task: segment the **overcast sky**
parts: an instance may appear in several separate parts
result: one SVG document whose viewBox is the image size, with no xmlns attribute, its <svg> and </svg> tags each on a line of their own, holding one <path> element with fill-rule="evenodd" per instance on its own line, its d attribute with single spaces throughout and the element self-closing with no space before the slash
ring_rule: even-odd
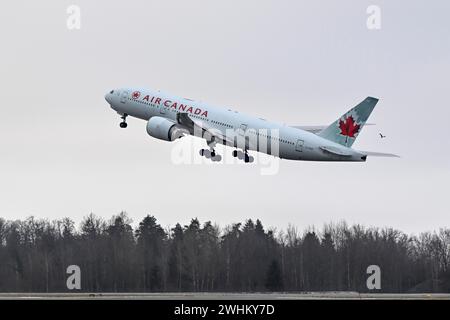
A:
<svg viewBox="0 0 450 320">
<path fill-rule="evenodd" d="M 291 222 L 300 228 L 343 220 L 370 226 L 391 226 L 410 233 L 449 227 L 450 135 L 450 40 L 449 1 L 397 1 L 363 0 L 333 1 L 192 0 L 112 1 L 29 1 L 4 2 L 0 14 L 1 57 L 0 62 L 1 114 L 0 137 L 0 218 L 21 219 L 31 216 L 53 219 L 69 216 L 77 222 L 91 212 L 106 218 L 123 210 L 127 211 L 137 224 L 146 214 L 155 215 L 163 226 L 186 223 L 193 217 L 218 223 L 222 226 L 250 218 L 260 218 L 266 226 L 284 228 Z M 226 107 L 230 106 L 242 112 L 294 125 L 328 124 L 369 95 L 381 98 L 369 121 L 378 125 L 364 128 L 353 147 L 357 149 L 397 153 L 401 158 L 369 158 L 366 163 L 318 163 L 281 160 L 278 175 L 261 176 L 261 165 L 176 165 L 171 158 L 173 145 L 147 136 L 144 121 L 130 118 L 127 130 L 119 129 L 119 118 L 103 99 L 106 91 L 123 86 L 148 87 Z M 71 3 L 81 7 L 81 30 L 68 30 L 66 9 Z M 381 7 L 381 30 L 368 30 L 366 8 L 372 4 Z M 379 131 L 388 137 L 380 140 Z"/>
</svg>

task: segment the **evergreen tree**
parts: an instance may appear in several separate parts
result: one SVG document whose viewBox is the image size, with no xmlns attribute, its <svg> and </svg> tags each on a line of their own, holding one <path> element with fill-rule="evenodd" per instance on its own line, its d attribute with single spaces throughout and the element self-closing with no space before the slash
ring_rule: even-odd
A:
<svg viewBox="0 0 450 320">
<path fill-rule="evenodd" d="M 155 291 L 163 289 L 166 275 L 163 257 L 165 248 L 166 234 L 162 227 L 157 223 L 155 217 L 147 215 L 139 225 L 139 226 L 135 233 L 137 241 L 137 251 L 139 263 L 139 267 L 141 271 L 140 283 L 144 291 Z"/>
<path fill-rule="evenodd" d="M 269 267 L 267 272 L 265 284 L 266 288 L 270 291 L 281 291 L 283 288 L 283 284 L 281 272 L 278 261 L 274 259 L 273 259 Z"/>
</svg>

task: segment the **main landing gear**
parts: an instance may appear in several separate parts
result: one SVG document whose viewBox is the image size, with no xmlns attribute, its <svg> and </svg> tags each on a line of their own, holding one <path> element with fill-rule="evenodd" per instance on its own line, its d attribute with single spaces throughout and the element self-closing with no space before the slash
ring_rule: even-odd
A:
<svg viewBox="0 0 450 320">
<path fill-rule="evenodd" d="M 207 159 L 211 159 L 213 161 L 221 161 L 222 159 L 221 155 L 217 154 L 216 153 L 214 149 L 209 150 L 207 149 L 201 149 L 199 152 L 200 155 L 206 157 Z"/>
<path fill-rule="evenodd" d="M 246 149 L 245 152 L 243 152 L 239 150 L 234 150 L 232 153 L 233 157 L 240 159 L 240 160 L 244 160 L 245 163 L 252 163 L 254 160 L 254 158 L 248 154 Z"/>
<path fill-rule="evenodd" d="M 214 147 L 216 144 L 217 143 L 213 140 L 211 141 L 207 141 L 207 143 L 210 148 L 210 150 L 205 149 L 201 149 L 199 152 L 200 155 L 212 160 L 213 161 L 221 161 L 222 159 L 222 157 L 215 152 Z"/>
<path fill-rule="evenodd" d="M 126 118 L 128 115 L 126 114 L 124 114 L 121 116 L 122 122 L 120 122 L 120 127 L 123 128 L 127 128 Z"/>
<path fill-rule="evenodd" d="M 221 161 L 222 157 L 215 152 L 214 148 L 217 142 L 213 139 L 210 141 L 207 140 L 208 147 L 211 149 L 201 149 L 199 152 L 200 155 L 212 160 L 213 161 Z M 247 150 L 242 151 L 238 150 L 234 150 L 232 153 L 233 157 L 237 158 L 241 160 L 244 160 L 245 163 L 250 163 L 254 162 L 254 157 L 250 156 L 247 151 Z"/>
</svg>

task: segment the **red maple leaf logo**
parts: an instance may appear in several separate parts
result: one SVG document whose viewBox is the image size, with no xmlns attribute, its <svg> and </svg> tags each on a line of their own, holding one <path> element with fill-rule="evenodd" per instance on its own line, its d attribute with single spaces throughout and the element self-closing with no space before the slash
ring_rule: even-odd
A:
<svg viewBox="0 0 450 320">
<path fill-rule="evenodd" d="M 141 93 L 138 91 L 134 91 L 132 94 L 132 98 L 134 99 L 138 99 L 140 97 Z"/>
<path fill-rule="evenodd" d="M 355 138 L 355 135 L 359 132 L 360 128 L 360 125 L 355 122 L 352 116 L 348 116 L 343 122 L 342 118 L 339 122 L 339 127 L 341 131 L 340 134 L 348 137 Z"/>
</svg>

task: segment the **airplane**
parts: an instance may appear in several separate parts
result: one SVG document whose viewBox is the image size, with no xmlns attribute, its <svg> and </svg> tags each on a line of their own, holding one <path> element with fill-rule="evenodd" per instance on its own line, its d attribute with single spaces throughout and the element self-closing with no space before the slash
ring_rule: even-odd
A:
<svg viewBox="0 0 450 320">
<path fill-rule="evenodd" d="M 147 133 L 154 138 L 166 141 L 172 141 L 189 135 L 201 137 L 206 140 L 209 150 L 201 149 L 199 154 L 215 161 L 221 161 L 221 156 L 217 154 L 214 148 L 218 143 L 234 148 L 231 154 L 247 163 L 254 160 L 248 151 L 257 151 L 278 157 L 282 159 L 312 161 L 332 161 L 365 162 L 368 156 L 399 157 L 395 154 L 364 151 L 359 151 L 351 148 L 379 100 L 369 96 L 328 126 L 288 126 L 257 117 L 246 115 L 228 108 L 215 107 L 204 103 L 163 93 L 158 90 L 135 88 L 122 88 L 112 90 L 105 95 L 105 99 L 109 104 L 121 117 L 120 128 L 127 128 L 126 118 L 130 116 L 147 121 Z"/>
</svg>

